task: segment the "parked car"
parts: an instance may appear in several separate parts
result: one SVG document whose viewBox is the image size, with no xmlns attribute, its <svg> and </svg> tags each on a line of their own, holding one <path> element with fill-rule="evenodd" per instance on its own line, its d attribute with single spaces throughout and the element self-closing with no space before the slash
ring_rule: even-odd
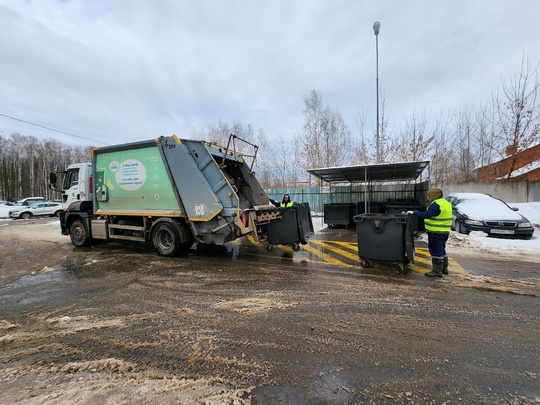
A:
<svg viewBox="0 0 540 405">
<path fill-rule="evenodd" d="M 27 197 L 16 201 L 16 205 L 23 206 L 28 206 L 38 202 L 46 202 L 45 198 L 43 197 Z"/>
<path fill-rule="evenodd" d="M 491 236 L 497 236 L 520 237 L 527 239 L 531 238 L 534 232 L 534 228 L 529 220 L 517 212 L 519 208 L 513 208 L 500 199 L 481 193 L 452 193 L 448 195 L 447 200 L 451 203 L 453 211 L 452 225 L 452 229 L 464 234 L 468 234 L 472 231 L 482 231 Z"/>
<path fill-rule="evenodd" d="M 17 206 L 10 210 L 8 216 L 11 218 L 19 218 L 28 219 L 34 216 L 58 216 L 63 209 L 61 203 L 51 202 L 42 202 L 38 203 L 35 203 L 29 206 Z"/>
</svg>

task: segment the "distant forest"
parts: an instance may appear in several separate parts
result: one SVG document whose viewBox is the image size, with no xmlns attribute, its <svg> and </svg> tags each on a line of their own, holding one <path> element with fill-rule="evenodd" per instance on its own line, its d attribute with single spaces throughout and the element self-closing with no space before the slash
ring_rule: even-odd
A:
<svg viewBox="0 0 540 405">
<path fill-rule="evenodd" d="M 6 137 L 0 136 L 0 200 L 11 201 L 30 196 L 42 196 L 48 199 L 60 198 L 48 189 L 49 173 L 55 171 L 63 171 L 71 163 L 86 161 L 90 160 L 91 147 L 73 146 L 67 146 L 53 140 L 39 140 L 35 137 L 16 134 Z"/>
</svg>

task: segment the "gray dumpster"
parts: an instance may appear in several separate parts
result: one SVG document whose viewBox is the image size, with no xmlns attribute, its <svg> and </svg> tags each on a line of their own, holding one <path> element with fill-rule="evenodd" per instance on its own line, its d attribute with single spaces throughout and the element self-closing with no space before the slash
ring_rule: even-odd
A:
<svg viewBox="0 0 540 405">
<path fill-rule="evenodd" d="M 370 261 L 374 261 L 378 263 L 396 266 L 402 274 L 406 274 L 408 271 L 407 263 L 414 263 L 414 248 L 413 229 L 411 221 L 407 214 L 360 214 L 355 217 L 358 245 L 358 252 L 362 267 L 370 267 Z"/>
<path fill-rule="evenodd" d="M 314 230 L 311 217 L 311 211 L 308 203 L 295 203 L 291 208 L 281 208 L 282 212 L 282 219 L 270 222 L 267 226 L 267 239 L 268 243 L 267 250 L 271 251 L 274 245 L 290 245 L 297 252 L 300 248 L 299 244 L 306 244 L 309 237 L 314 234 Z"/>
<path fill-rule="evenodd" d="M 350 225 L 355 224 L 353 219 L 356 213 L 356 208 L 354 204 L 344 203 L 332 203 L 330 204 L 324 204 L 324 223 L 330 227 L 339 225 L 348 227 Z"/>
</svg>

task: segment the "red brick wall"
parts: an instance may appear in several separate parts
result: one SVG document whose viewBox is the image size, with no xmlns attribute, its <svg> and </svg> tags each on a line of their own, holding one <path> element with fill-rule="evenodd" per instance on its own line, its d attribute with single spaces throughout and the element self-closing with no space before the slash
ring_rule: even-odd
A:
<svg viewBox="0 0 540 405">
<path fill-rule="evenodd" d="M 483 182 L 493 181 L 499 178 L 507 176 L 510 170 L 512 163 L 512 157 L 508 157 L 500 161 L 478 169 L 477 172 L 478 181 Z M 521 152 L 520 152 L 515 156 L 516 160 L 514 167 L 514 171 L 530 163 L 540 160 L 540 144 Z M 540 168 L 523 175 L 511 179 L 516 180 L 528 180 L 533 181 L 540 180 Z"/>
</svg>

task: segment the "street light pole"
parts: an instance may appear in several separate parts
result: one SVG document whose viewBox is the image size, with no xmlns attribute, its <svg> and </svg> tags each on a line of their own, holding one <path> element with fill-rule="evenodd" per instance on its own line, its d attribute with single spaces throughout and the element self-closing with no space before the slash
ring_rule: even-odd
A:
<svg viewBox="0 0 540 405">
<path fill-rule="evenodd" d="M 380 22 L 376 21 L 373 26 L 374 33 L 376 37 L 376 94 L 376 98 L 377 106 L 376 104 L 377 118 L 376 141 L 376 162 L 378 165 L 380 161 L 380 157 L 379 132 L 380 128 L 379 119 L 379 89 L 378 66 L 378 36 L 380 28 Z"/>
</svg>

